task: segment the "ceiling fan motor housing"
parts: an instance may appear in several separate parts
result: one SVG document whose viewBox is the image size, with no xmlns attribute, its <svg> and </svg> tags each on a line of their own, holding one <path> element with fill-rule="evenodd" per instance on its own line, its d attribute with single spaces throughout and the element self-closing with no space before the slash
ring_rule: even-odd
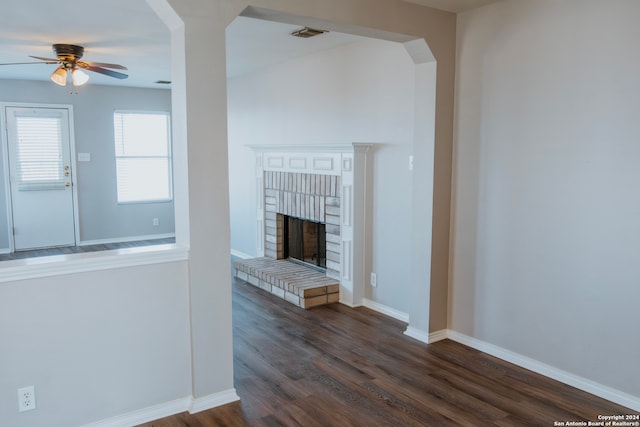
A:
<svg viewBox="0 0 640 427">
<path fill-rule="evenodd" d="M 66 62 L 70 62 L 74 63 L 82 58 L 84 51 L 84 47 L 75 45 L 65 44 L 53 44 L 53 50 L 56 55 L 61 61 Z"/>
</svg>

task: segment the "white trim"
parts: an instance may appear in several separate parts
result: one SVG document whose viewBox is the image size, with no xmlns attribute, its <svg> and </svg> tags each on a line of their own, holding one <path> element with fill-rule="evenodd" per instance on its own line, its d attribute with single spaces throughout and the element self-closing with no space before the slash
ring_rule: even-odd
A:
<svg viewBox="0 0 640 427">
<path fill-rule="evenodd" d="M 8 133 L 6 115 L 6 111 L 7 103 L 0 103 L 0 131 L 1 129 L 0 140 L 2 144 L 0 151 L 2 153 L 3 163 L 4 186 L 7 226 L 7 237 L 9 244 L 9 253 L 14 252 L 13 226 L 12 201 L 9 166 L 8 137 Z"/>
<path fill-rule="evenodd" d="M 185 411 L 188 407 L 193 398 L 189 397 L 184 398 L 145 408 L 103 420 L 86 424 L 82 427 L 128 427 L 156 420 L 176 414 Z"/>
<path fill-rule="evenodd" d="M 220 406 L 240 400 L 240 399 L 236 392 L 235 387 L 227 390 L 199 398 L 192 398 L 191 402 L 188 409 L 189 413 L 192 414 Z"/>
<path fill-rule="evenodd" d="M 468 346 L 508 362 L 587 392 L 594 395 L 629 408 L 635 411 L 640 411 L 640 397 L 634 396 L 629 394 L 554 367 L 487 342 L 451 330 L 447 330 L 447 334 L 449 339 Z"/>
<path fill-rule="evenodd" d="M 408 326 L 405 331 L 404 334 L 410 337 L 427 344 L 429 343 L 429 333 L 416 328 L 411 326 Z"/>
<path fill-rule="evenodd" d="M 187 261 L 189 254 L 188 248 L 180 247 L 173 244 L 166 244 L 113 250 L 65 255 L 58 255 L 0 262 L 0 284 L 22 280 L 63 275 L 86 272 L 121 268 L 171 262 Z"/>
<path fill-rule="evenodd" d="M 76 152 L 75 129 L 73 105 L 68 105 L 68 117 L 70 153 L 70 159 L 71 177 L 72 189 L 74 224 L 74 241 L 75 245 L 78 245 L 80 238 L 80 228 L 78 194 L 78 189 L 77 178 L 78 174 L 76 160 Z"/>
<path fill-rule="evenodd" d="M 429 344 L 444 340 L 448 338 L 449 338 L 449 332 L 446 328 L 442 330 L 437 331 L 430 333 L 429 332 L 428 342 Z"/>
<path fill-rule="evenodd" d="M 137 241 L 150 240 L 160 239 L 171 238 L 175 237 L 175 233 L 167 233 L 163 234 L 146 235 L 138 236 L 133 236 L 117 238 L 102 239 L 90 240 L 84 240 L 79 242 L 78 246 L 86 246 L 90 245 L 103 244 L 120 243 Z"/>
<path fill-rule="evenodd" d="M 252 256 L 243 252 L 233 249 L 231 249 L 231 255 L 242 259 L 248 259 L 255 258 L 255 256 Z"/>
<path fill-rule="evenodd" d="M 401 321 L 407 323 L 409 322 L 409 315 L 393 308 L 377 302 L 370 300 L 366 298 L 363 298 L 363 306 L 380 313 Z"/>
<path fill-rule="evenodd" d="M 11 253 L 11 248 L 4 248 L 0 249 L 0 254 L 7 254 Z"/>
</svg>

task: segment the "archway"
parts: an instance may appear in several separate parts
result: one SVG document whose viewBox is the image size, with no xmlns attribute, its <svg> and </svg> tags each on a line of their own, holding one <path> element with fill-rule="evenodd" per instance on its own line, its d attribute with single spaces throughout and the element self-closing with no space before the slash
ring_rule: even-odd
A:
<svg viewBox="0 0 640 427">
<path fill-rule="evenodd" d="M 358 14 L 363 5 L 357 2 L 326 4 L 318 11 L 296 3 L 277 4 L 290 10 L 286 13 L 246 5 L 241 2 L 191 2 L 188 6 L 172 0 L 149 0 L 173 31 L 174 139 L 184 141 L 176 155 L 176 193 L 182 192 L 184 197 L 176 198 L 176 227 L 177 243 L 191 246 L 190 277 L 192 309 L 193 396 L 206 396 L 210 391 L 231 389 L 232 380 L 230 371 L 221 373 L 217 366 L 231 366 L 231 342 L 230 285 L 227 280 L 220 280 L 215 288 L 210 284 L 212 275 L 228 270 L 229 252 L 229 200 L 225 190 L 228 184 L 228 166 L 226 162 L 226 71 L 224 65 L 224 28 L 239 14 L 270 20 L 320 27 L 405 43 L 416 64 L 416 89 L 419 94 L 414 113 L 425 120 L 415 120 L 413 156 L 414 166 L 411 216 L 416 232 L 412 238 L 411 299 L 408 334 L 423 340 L 428 340 L 432 246 L 431 241 L 435 141 L 438 130 L 435 112 L 440 111 L 440 138 L 446 147 L 451 145 L 452 111 L 449 95 L 453 95 L 453 37 L 444 41 L 441 50 L 448 51 L 442 67 L 438 66 L 447 78 L 436 76 L 436 65 L 423 37 L 407 36 L 389 30 L 385 17 L 375 14 Z M 439 30 L 430 28 L 427 21 L 438 19 L 427 10 L 409 4 L 400 6 L 394 4 L 407 21 L 419 22 L 421 18 L 413 16 L 414 12 L 423 12 L 421 25 L 426 33 L 436 34 Z M 448 245 L 436 248 L 440 252 L 448 252 Z M 442 94 L 441 102 L 436 97 L 436 86 Z M 441 167 L 450 172 L 450 163 Z M 444 219 L 448 225 L 448 207 Z M 301 17 L 306 12 L 315 17 Z M 187 132 L 190 142 L 187 147 Z"/>
</svg>

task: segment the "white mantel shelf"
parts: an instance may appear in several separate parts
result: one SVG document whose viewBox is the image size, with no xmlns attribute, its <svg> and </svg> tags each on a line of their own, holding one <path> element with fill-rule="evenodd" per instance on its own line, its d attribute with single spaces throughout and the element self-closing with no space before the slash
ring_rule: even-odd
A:
<svg viewBox="0 0 640 427">
<path fill-rule="evenodd" d="M 265 152 L 279 152 L 302 153 L 309 153 L 313 152 L 318 153 L 333 152 L 337 153 L 359 151 L 363 150 L 366 151 L 374 145 L 370 143 L 353 143 L 349 144 L 325 144 L 321 145 L 301 144 L 260 145 L 247 145 L 245 146 L 256 152 L 264 153 Z"/>
<path fill-rule="evenodd" d="M 365 203 L 368 185 L 366 172 L 369 152 L 374 145 L 370 143 L 352 143 L 348 144 L 296 145 L 247 145 L 255 152 L 256 160 L 257 215 L 258 243 L 257 254 L 264 257 L 265 251 L 265 211 L 264 180 L 265 172 L 281 172 L 338 176 L 340 185 L 340 266 L 339 277 L 334 277 L 340 281 L 340 302 L 350 306 L 358 306 L 363 304 L 365 280 L 364 253 L 366 236 L 365 225 L 370 221 L 369 214 L 365 208 Z"/>
</svg>

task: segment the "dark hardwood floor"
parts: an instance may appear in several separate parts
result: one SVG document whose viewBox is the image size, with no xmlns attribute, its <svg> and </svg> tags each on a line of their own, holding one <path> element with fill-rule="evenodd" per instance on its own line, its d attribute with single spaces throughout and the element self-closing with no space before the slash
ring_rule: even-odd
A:
<svg viewBox="0 0 640 427">
<path fill-rule="evenodd" d="M 57 255 L 65 255 L 77 253 L 93 252 L 136 247 L 165 244 L 175 243 L 175 238 L 165 238 L 161 239 L 156 239 L 125 242 L 118 242 L 114 243 L 79 246 L 59 247 L 22 251 L 6 254 L 0 254 L 0 261 L 6 261 L 11 260 L 32 258 Z"/>
<path fill-rule="evenodd" d="M 405 324 L 364 308 L 351 309 L 338 303 L 306 310 L 296 307 L 240 280 L 235 280 L 233 294 L 234 366 L 235 386 L 242 401 L 192 415 L 186 412 L 142 425 L 148 427 L 281 426 L 553 426 L 555 421 L 596 421 L 599 414 L 632 414 L 633 411 L 448 340 L 427 346 L 403 335 Z"/>
</svg>

